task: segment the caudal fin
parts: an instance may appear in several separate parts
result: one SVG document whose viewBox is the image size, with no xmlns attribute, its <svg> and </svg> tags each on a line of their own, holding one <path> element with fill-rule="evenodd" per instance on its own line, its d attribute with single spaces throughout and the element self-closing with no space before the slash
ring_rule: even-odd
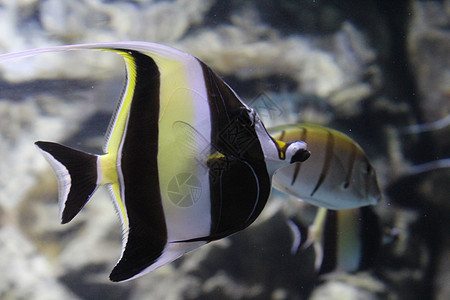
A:
<svg viewBox="0 0 450 300">
<path fill-rule="evenodd" d="M 59 190 L 58 195 L 60 206 L 60 219 L 63 224 L 70 222 L 84 206 L 99 186 L 97 182 L 98 175 L 97 168 L 97 160 L 98 156 L 70 148 L 56 143 L 39 141 L 35 144 L 43 154 L 52 167 L 58 181 L 58 186 Z"/>
</svg>

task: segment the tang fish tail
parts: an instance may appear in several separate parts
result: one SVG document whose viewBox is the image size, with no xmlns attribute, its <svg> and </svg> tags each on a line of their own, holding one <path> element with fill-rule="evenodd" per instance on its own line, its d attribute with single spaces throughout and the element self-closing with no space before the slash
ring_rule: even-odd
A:
<svg viewBox="0 0 450 300">
<path fill-rule="evenodd" d="M 51 142 L 38 141 L 35 144 L 43 154 L 51 166 L 57 178 L 58 184 L 58 196 L 60 204 L 60 219 L 62 224 L 70 222 L 84 206 L 97 189 L 99 185 L 97 166 L 98 156 L 81 151 L 59 144 Z"/>
</svg>

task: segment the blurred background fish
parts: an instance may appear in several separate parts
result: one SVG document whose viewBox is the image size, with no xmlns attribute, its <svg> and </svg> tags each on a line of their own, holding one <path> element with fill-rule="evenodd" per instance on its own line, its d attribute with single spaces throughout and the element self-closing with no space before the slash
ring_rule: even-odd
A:
<svg viewBox="0 0 450 300">
<path fill-rule="evenodd" d="M 307 227 L 300 220 L 288 219 L 293 237 L 293 246 L 291 250 L 293 254 L 305 251 L 308 247 L 312 246 L 314 250 L 315 258 L 314 266 L 319 275 L 331 272 L 354 272 L 366 269 L 373 266 L 378 257 L 383 236 L 381 228 L 376 214 L 371 206 L 344 210 L 329 210 L 322 207 L 317 209 L 316 215 L 312 224 Z"/>
<path fill-rule="evenodd" d="M 306 124 L 299 124 L 275 127 L 268 130 L 274 138 L 285 141 L 289 141 L 298 139 L 306 142 L 311 153 L 311 157 L 306 161 L 280 169 L 274 174 L 273 184 L 275 188 L 315 205 L 331 209 L 346 209 L 377 204 L 381 197 L 375 171 L 366 155 L 359 145 L 348 136 L 335 130 L 318 125 Z"/>
<path fill-rule="evenodd" d="M 369 159 L 362 149 L 353 139 L 341 132 L 323 126 L 308 124 L 298 124 L 268 128 L 274 137 L 286 141 L 299 138 L 307 141 L 311 154 L 310 160 L 280 169 L 274 175 L 274 187 L 295 197 L 317 206 L 317 212 L 311 225 L 305 226 L 305 220 L 292 217 L 287 221 L 293 237 L 291 253 L 295 254 L 303 252 L 312 245 L 314 250 L 315 258 L 314 267 L 318 274 L 333 272 L 353 272 L 365 269 L 373 265 L 379 252 L 382 236 L 380 224 L 372 206 L 378 203 L 381 196 L 378 185 L 375 171 L 372 166 Z"/>
</svg>

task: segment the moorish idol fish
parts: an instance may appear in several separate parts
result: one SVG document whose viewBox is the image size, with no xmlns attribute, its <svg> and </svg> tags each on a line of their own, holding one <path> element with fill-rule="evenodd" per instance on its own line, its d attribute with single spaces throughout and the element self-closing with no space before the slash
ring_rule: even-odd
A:
<svg viewBox="0 0 450 300">
<path fill-rule="evenodd" d="M 95 49 L 118 53 L 124 58 L 127 73 L 125 86 L 107 132 L 103 154 L 89 154 L 56 143 L 40 141 L 35 143 L 51 165 L 58 180 L 59 187 L 60 217 L 62 223 L 67 223 L 75 217 L 100 185 L 108 186 L 120 217 L 123 229 L 123 241 L 122 254 L 110 276 L 111 281 L 124 281 L 140 276 L 176 259 L 185 253 L 212 241 L 225 237 L 249 226 L 259 216 L 270 194 L 272 174 L 280 167 L 305 160 L 310 156 L 303 141 L 284 142 L 273 139 L 268 133 L 255 111 L 243 103 L 236 94 L 212 69 L 195 57 L 170 47 L 152 43 L 138 42 L 115 42 L 64 46 L 32 50 L 0 56 L 0 62 L 12 59 L 50 52 L 81 49 Z"/>
<path fill-rule="evenodd" d="M 375 171 L 366 155 L 359 145 L 348 136 L 335 130 L 321 126 L 306 124 L 297 124 L 270 128 L 269 133 L 275 138 L 282 141 L 301 140 L 306 142 L 311 153 L 311 157 L 307 161 L 291 165 L 278 170 L 273 177 L 273 185 L 277 189 L 306 201 L 314 205 L 331 209 L 348 209 L 377 204 L 381 197 L 377 182 Z"/>
<path fill-rule="evenodd" d="M 294 254 L 307 248 L 312 245 L 315 253 L 315 269 L 319 274 L 323 274 L 331 272 L 353 272 L 369 268 L 374 264 L 381 245 L 382 233 L 378 218 L 370 205 L 364 207 L 346 210 L 329 210 L 322 207 L 318 208 L 314 222 L 307 228 L 295 219 L 288 219 L 288 224 L 293 234 L 293 245 L 291 251 Z"/>
</svg>

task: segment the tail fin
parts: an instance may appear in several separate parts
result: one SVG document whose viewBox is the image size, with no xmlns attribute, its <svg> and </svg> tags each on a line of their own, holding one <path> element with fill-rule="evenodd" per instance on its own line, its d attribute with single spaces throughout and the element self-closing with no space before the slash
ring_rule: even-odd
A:
<svg viewBox="0 0 450 300">
<path fill-rule="evenodd" d="M 58 181 L 58 195 L 60 206 L 60 217 L 62 224 L 68 223 L 74 218 L 87 202 L 99 186 L 98 182 L 97 161 L 98 156 L 73 149 L 56 143 L 39 141 L 35 144 L 43 154 L 52 167 Z"/>
</svg>

